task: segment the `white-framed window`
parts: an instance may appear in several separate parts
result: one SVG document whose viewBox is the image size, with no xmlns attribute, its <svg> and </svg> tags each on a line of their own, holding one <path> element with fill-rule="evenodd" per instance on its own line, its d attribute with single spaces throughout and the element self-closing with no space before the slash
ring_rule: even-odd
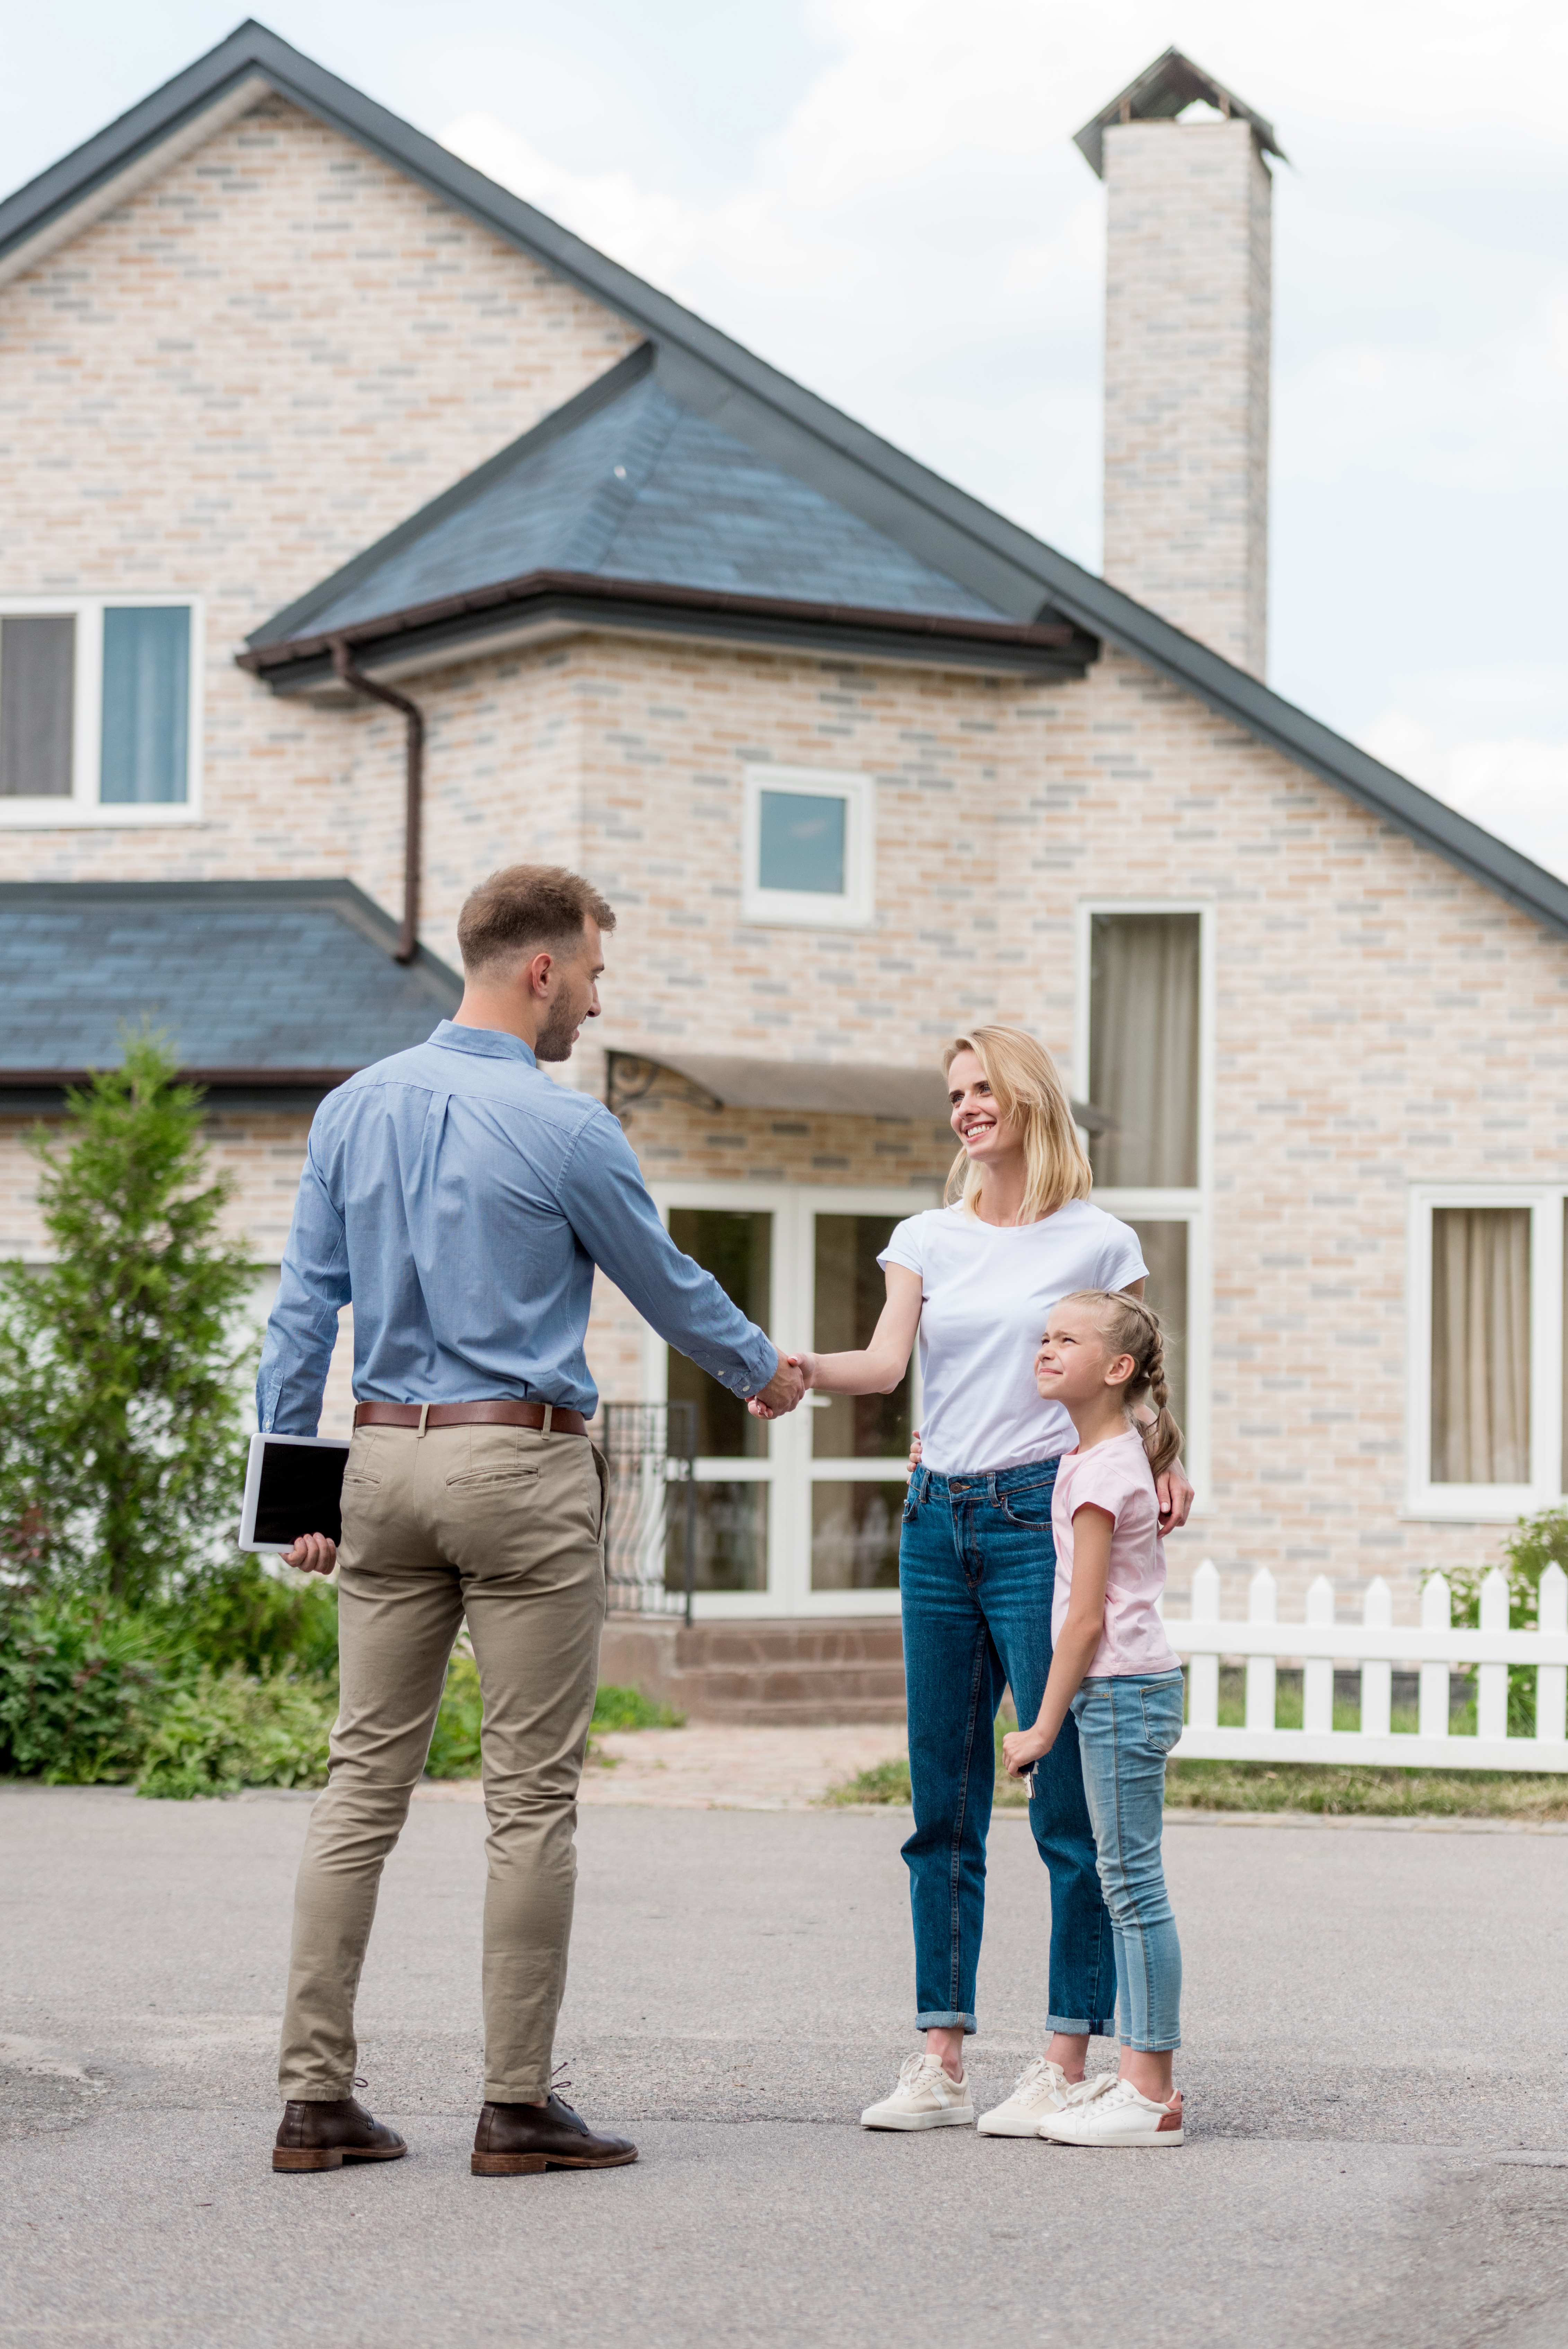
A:
<svg viewBox="0 0 1568 2349">
<path fill-rule="evenodd" d="M 870 777 L 857 773 L 769 765 L 746 767 L 743 773 L 742 843 L 743 864 L 742 914 L 748 923 L 818 927 L 870 927 L 875 918 L 874 783 Z"/>
<path fill-rule="evenodd" d="M 199 815 L 201 714 L 200 607 L 195 596 L 129 593 L 109 596 L 0 595 L 0 828 L 160 824 L 190 821 Z"/>
<path fill-rule="evenodd" d="M 1183 1462 L 1203 1507 L 1210 1476 L 1210 1360 L 1212 1293 L 1211 1102 L 1214 1018 L 1212 906 L 1193 900 L 1143 898 L 1085 902 L 1078 907 L 1078 1019 L 1074 1059 L 1083 1094 L 1107 1123 L 1088 1138 L 1096 1204 L 1133 1226 L 1149 1270 L 1145 1294 L 1163 1322 L 1172 1408 L 1184 1432 Z"/>
<path fill-rule="evenodd" d="M 1563 1422 L 1568 1311 L 1564 1296 L 1564 1222 L 1568 1213 L 1568 1185 L 1469 1184 L 1412 1185 L 1408 1226 L 1407 1515 L 1425 1519 L 1505 1523 L 1552 1505 L 1563 1495 L 1568 1454 Z"/>
<path fill-rule="evenodd" d="M 764 1424 L 722 1387 L 648 1332 L 644 1390 L 652 1399 L 693 1402 L 698 1411 L 697 1604 L 701 1615 L 862 1615 L 898 1612 L 898 1549 L 909 1435 L 918 1408 L 916 1363 L 891 1396 L 813 1397 L 786 1419 Z M 936 1202 L 931 1190 L 692 1184 L 654 1184 L 653 1193 L 677 1245 L 715 1275 L 736 1303 L 784 1350 L 849 1350 L 867 1343 L 885 1300 L 885 1277 L 875 1260 L 896 1223 Z"/>
</svg>

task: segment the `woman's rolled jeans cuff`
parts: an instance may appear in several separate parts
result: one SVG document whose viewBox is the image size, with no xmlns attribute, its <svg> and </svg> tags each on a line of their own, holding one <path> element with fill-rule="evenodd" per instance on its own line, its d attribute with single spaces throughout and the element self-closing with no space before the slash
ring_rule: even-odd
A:
<svg viewBox="0 0 1568 2349">
<path fill-rule="evenodd" d="M 915 2019 L 915 2029 L 919 2033 L 936 2029 L 962 2029 L 966 2036 L 974 2034 L 979 2027 L 973 2013 L 942 2011 L 918 2013 Z"/>
</svg>

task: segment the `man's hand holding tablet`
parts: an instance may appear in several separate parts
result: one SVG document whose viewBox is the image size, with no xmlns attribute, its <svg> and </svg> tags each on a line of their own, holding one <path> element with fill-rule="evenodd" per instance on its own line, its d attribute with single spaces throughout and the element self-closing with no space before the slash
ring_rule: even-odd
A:
<svg viewBox="0 0 1568 2349">
<path fill-rule="evenodd" d="M 283 1563 L 308 1574 L 331 1575 L 337 1565 L 337 1543 L 328 1537 L 317 1533 L 300 1536 L 291 1548 L 282 1553 Z"/>
</svg>

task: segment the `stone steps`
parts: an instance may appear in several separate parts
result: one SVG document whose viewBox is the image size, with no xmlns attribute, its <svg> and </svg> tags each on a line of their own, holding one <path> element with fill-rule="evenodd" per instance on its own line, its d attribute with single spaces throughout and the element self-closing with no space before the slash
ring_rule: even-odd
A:
<svg viewBox="0 0 1568 2349">
<path fill-rule="evenodd" d="M 604 1682 L 637 1686 L 651 1698 L 674 1705 L 692 1721 L 755 1726 L 903 1722 L 905 1712 L 901 1634 L 897 1619 L 724 1621 L 688 1626 L 652 1619 L 611 1616 L 604 1632 L 599 1677 Z"/>
</svg>

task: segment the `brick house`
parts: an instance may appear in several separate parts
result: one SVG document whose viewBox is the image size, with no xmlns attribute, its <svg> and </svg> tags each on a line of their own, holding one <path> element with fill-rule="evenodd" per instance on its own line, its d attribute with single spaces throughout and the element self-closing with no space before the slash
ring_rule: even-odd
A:
<svg viewBox="0 0 1568 2349">
<path fill-rule="evenodd" d="M 425 1032 L 455 1001 L 454 916 L 475 877 L 522 856 L 579 865 L 619 908 L 602 1031 L 563 1074 L 617 1107 L 679 1237 L 784 1342 L 857 1343 L 880 1297 L 874 1255 L 893 1218 L 937 1197 L 951 1154 L 935 1052 L 961 1023 L 998 1014 L 1025 1020 L 1063 1060 L 1090 1130 L 1100 1198 L 1137 1225 L 1180 1352 L 1180 1404 L 1201 1509 L 1172 1554 L 1176 1588 L 1206 1554 L 1230 1577 L 1272 1566 L 1288 1605 L 1320 1570 L 1348 1588 L 1382 1572 L 1411 1620 L 1420 1569 L 1485 1555 L 1511 1517 L 1563 1492 L 1568 887 L 1269 691 L 1264 671 L 1272 127 L 1171 51 L 1078 135 L 1108 194 L 1106 579 L 1096 578 L 915 463 L 252 23 L 0 207 L 0 1249 L 37 1247 L 22 1129 L 74 1070 L 113 1057 L 119 1017 L 159 1018 L 210 1086 L 213 1146 L 241 1174 L 238 1222 L 276 1263 L 313 1102 L 346 1071 Z M 607 1398 L 691 1398 L 701 1415 L 701 1613 L 848 1628 L 896 1611 L 897 1486 L 915 1398 L 826 1403 L 763 1432 L 600 1290 L 589 1354 Z M 340 1346 L 325 1426 L 341 1425 L 348 1400 Z"/>
</svg>

